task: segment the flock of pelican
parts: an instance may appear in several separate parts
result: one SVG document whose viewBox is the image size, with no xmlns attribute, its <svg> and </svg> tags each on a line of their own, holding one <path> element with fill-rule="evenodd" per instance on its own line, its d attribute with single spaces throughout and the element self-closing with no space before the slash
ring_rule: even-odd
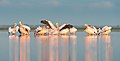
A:
<svg viewBox="0 0 120 61">
<path fill-rule="evenodd" d="M 44 25 L 36 27 L 34 31 L 34 35 L 60 35 L 58 34 L 63 35 L 67 35 L 68 33 L 73 34 L 75 34 L 77 30 L 73 25 L 69 24 L 64 24 L 60 26 L 59 23 L 58 24 L 57 22 L 55 27 L 52 22 L 48 20 L 41 20 L 41 23 Z M 18 27 L 16 23 L 15 22 L 13 26 L 9 27 L 8 32 L 9 34 L 14 35 L 18 32 L 21 34 L 19 35 L 29 35 L 31 30 L 31 28 L 29 26 L 25 25 L 24 25 L 20 20 L 19 25 Z"/>
<path fill-rule="evenodd" d="M 57 22 L 56 25 L 52 25 L 54 24 L 50 21 L 48 20 L 41 20 L 41 23 L 44 25 L 36 27 L 34 30 L 34 35 L 60 35 L 58 34 L 63 35 L 67 35 L 68 33 L 72 35 L 74 35 L 76 33 L 77 29 L 77 27 L 76 29 L 73 25 L 69 24 L 64 24 L 60 26 L 59 22 L 58 24 Z M 17 31 L 18 33 L 19 31 L 20 35 L 29 35 L 31 31 L 31 28 L 28 26 L 24 24 L 20 21 L 19 23 L 19 27 L 16 23 L 12 24 L 14 25 L 8 28 L 8 33 L 11 35 L 16 35 Z M 99 34 L 108 35 L 111 31 L 112 27 L 108 26 L 104 26 L 102 29 L 100 28 L 97 29 L 96 27 L 86 24 L 83 25 L 86 27 L 84 31 L 89 35 L 101 35 Z"/>
<path fill-rule="evenodd" d="M 100 28 L 97 29 L 96 27 L 86 24 L 83 25 L 87 28 L 84 30 L 87 34 L 88 32 L 88 35 L 101 35 L 99 34 L 108 35 L 111 31 L 112 27 L 108 26 L 104 26 L 102 29 Z"/>
</svg>

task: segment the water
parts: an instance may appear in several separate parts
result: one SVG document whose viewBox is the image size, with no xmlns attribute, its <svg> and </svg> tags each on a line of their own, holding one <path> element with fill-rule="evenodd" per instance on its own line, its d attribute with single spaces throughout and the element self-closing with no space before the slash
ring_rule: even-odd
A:
<svg viewBox="0 0 120 61">
<path fill-rule="evenodd" d="M 76 35 L 68 36 L 34 36 L 32 31 L 31 35 L 30 33 L 30 36 L 8 36 L 8 33 L 5 31 L 0 31 L 0 61 L 120 61 L 120 42 L 120 33 L 118 32 L 113 32 L 109 35 L 103 36 L 87 36 L 86 33 L 82 32 L 77 32 L 77 34 Z"/>
</svg>

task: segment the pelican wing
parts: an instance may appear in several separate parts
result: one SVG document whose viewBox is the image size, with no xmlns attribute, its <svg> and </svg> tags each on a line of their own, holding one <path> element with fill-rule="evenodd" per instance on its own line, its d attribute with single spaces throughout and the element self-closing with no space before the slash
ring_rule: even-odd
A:
<svg viewBox="0 0 120 61">
<path fill-rule="evenodd" d="M 69 29 L 73 27 L 73 25 L 69 24 L 63 24 L 60 28 L 59 27 L 60 31 L 67 28 Z"/>
<path fill-rule="evenodd" d="M 29 26 L 23 25 L 21 26 L 26 29 L 28 31 L 30 31 L 31 30 Z"/>
<path fill-rule="evenodd" d="M 51 21 L 45 20 L 43 20 L 40 22 L 46 25 L 50 27 L 49 28 L 55 29 L 56 28 Z"/>
<path fill-rule="evenodd" d="M 67 24 L 64 24 L 60 26 L 59 29 L 61 29 Z"/>
<path fill-rule="evenodd" d="M 102 29 L 102 31 L 106 31 L 106 28 L 109 26 L 104 26 Z"/>
<path fill-rule="evenodd" d="M 105 32 L 112 29 L 112 27 L 106 26 L 105 25 L 102 29 L 103 32 Z"/>
<path fill-rule="evenodd" d="M 86 32 L 89 34 L 94 34 L 94 30 L 90 27 L 88 27 L 85 29 L 85 33 Z"/>
<path fill-rule="evenodd" d="M 93 26 L 94 33 L 97 33 L 97 29 Z"/>
<path fill-rule="evenodd" d="M 10 26 L 8 29 L 8 32 L 11 32 L 12 30 Z"/>
<path fill-rule="evenodd" d="M 56 28 L 51 21 L 48 21 L 48 22 L 52 29 L 55 29 Z"/>
<path fill-rule="evenodd" d="M 71 29 L 70 27 L 70 32 L 76 32 L 78 30 L 74 27 L 72 27 Z"/>
<path fill-rule="evenodd" d="M 46 25 L 50 27 L 48 28 L 52 28 L 48 22 L 48 20 L 42 20 L 41 23 Z"/>
<path fill-rule="evenodd" d="M 19 26 L 16 27 L 16 32 L 18 32 L 19 28 Z"/>
<path fill-rule="evenodd" d="M 62 30 L 61 29 L 60 34 L 65 34 L 70 31 L 69 30 L 69 29 L 68 30 L 67 28 Z"/>
</svg>

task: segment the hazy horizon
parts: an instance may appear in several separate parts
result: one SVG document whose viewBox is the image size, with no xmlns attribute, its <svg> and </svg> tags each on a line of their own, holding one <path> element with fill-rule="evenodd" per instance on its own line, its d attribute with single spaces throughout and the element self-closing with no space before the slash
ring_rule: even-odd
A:
<svg viewBox="0 0 120 61">
<path fill-rule="evenodd" d="M 0 25 L 8 24 L 9 25 L 13 24 L 14 22 L 19 23 L 19 21 L 21 21 L 26 24 L 33 25 L 41 25 L 40 21 L 41 19 L 45 19 L 50 20 L 55 24 L 55 22 L 59 22 L 61 24 L 66 23 L 70 23 L 74 25 L 82 25 L 86 23 L 88 24 L 95 25 L 120 25 L 120 7 L 120 1 L 118 0 L 90 0 L 92 1 L 86 0 L 85 1 L 83 0 L 51 0 L 21 0 L 15 1 L 17 0 L 0 0 L 0 9 L 1 7 L 0 14 Z"/>
</svg>

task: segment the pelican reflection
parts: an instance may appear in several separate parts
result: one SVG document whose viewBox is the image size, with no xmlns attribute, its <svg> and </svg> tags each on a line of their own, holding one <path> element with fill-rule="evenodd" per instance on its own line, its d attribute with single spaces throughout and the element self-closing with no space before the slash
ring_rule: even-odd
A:
<svg viewBox="0 0 120 61">
<path fill-rule="evenodd" d="M 97 61 L 97 36 L 91 35 L 87 35 L 89 36 L 85 36 L 85 48 L 86 50 L 85 61 Z"/>
<path fill-rule="evenodd" d="M 38 58 L 37 60 L 40 61 L 49 61 L 48 58 L 48 54 L 49 56 L 48 51 L 48 36 L 42 35 L 38 35 L 40 36 L 36 36 L 37 41 L 37 45 L 38 53 L 37 51 L 38 55 L 37 59 Z"/>
<path fill-rule="evenodd" d="M 59 56 L 58 51 L 58 35 L 52 35 L 54 36 L 49 36 L 49 61 L 58 61 L 58 54 Z"/>
<path fill-rule="evenodd" d="M 9 61 L 19 61 L 19 45 L 18 36 L 14 35 L 9 35 Z"/>
<path fill-rule="evenodd" d="M 70 47 L 71 47 L 69 51 L 70 51 L 70 60 L 72 61 L 76 61 L 76 56 L 77 58 L 76 54 L 76 50 L 77 46 L 76 47 L 77 41 L 77 36 L 75 35 L 70 35 Z"/>
<path fill-rule="evenodd" d="M 58 46 L 59 48 L 58 43 L 59 38 L 58 37 L 60 36 L 56 35 L 51 35 L 47 36 L 43 35 L 38 36 L 36 37 L 37 41 L 38 45 L 37 43 L 38 50 L 37 54 L 38 52 L 38 61 L 59 61 L 58 58 L 59 54 L 58 56 Z"/>
<path fill-rule="evenodd" d="M 30 36 L 28 35 L 24 35 L 19 37 L 20 45 L 20 61 L 30 61 Z"/>
<path fill-rule="evenodd" d="M 109 35 L 105 35 L 104 34 L 103 39 L 105 43 L 105 61 L 112 61 L 112 50 L 111 41 L 111 37 Z"/>
<path fill-rule="evenodd" d="M 67 35 L 61 35 L 59 43 L 59 60 L 62 61 L 69 61 L 69 36 Z"/>
</svg>

